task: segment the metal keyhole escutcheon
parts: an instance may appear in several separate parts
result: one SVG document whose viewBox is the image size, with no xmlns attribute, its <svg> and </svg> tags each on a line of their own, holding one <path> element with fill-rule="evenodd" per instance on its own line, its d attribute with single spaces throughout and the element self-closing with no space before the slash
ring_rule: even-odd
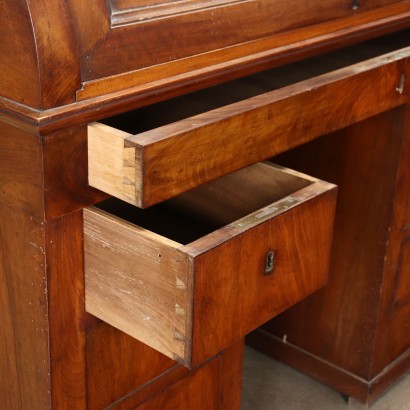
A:
<svg viewBox="0 0 410 410">
<path fill-rule="evenodd" d="M 264 274 L 267 275 L 268 275 L 272 273 L 274 269 L 274 262 L 275 252 L 272 250 L 268 252 L 266 256 Z"/>
</svg>

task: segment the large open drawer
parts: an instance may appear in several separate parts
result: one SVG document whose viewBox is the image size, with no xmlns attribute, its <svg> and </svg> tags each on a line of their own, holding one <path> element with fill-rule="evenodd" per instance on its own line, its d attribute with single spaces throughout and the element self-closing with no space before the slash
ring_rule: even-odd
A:
<svg viewBox="0 0 410 410">
<path fill-rule="evenodd" d="M 410 42 L 409 32 L 395 38 L 371 42 L 315 59 L 259 74 L 107 120 L 106 123 L 92 123 L 88 128 L 89 159 L 89 184 L 101 190 L 140 207 L 147 207 L 226 174 L 267 158 L 323 135 L 405 103 L 410 67 L 408 63 L 410 47 L 351 65 L 352 61 L 359 61 Z"/>
<path fill-rule="evenodd" d="M 118 200 L 112 200 L 84 210 L 86 309 L 90 313 L 189 367 L 202 362 L 325 284 L 327 274 L 336 196 L 336 186 L 287 169 L 260 163 L 226 176 L 161 204 L 142 210 Z"/>
</svg>

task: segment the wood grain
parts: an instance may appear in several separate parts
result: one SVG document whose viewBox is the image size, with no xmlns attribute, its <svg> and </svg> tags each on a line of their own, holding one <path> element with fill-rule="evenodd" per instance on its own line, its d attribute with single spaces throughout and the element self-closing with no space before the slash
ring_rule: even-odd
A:
<svg viewBox="0 0 410 410">
<path fill-rule="evenodd" d="M 395 183 L 395 194 L 392 206 L 392 212 L 391 229 L 389 233 L 388 246 L 382 286 L 384 291 L 381 297 L 375 348 L 375 355 L 373 367 L 373 372 L 382 372 L 392 361 L 410 351 L 410 334 L 409 330 L 410 322 L 410 307 L 409 254 L 409 232 L 410 222 L 409 201 L 410 179 L 409 181 L 410 135 L 409 105 L 407 105 L 403 114 L 405 115 L 403 131 L 403 139 Z M 410 366 L 407 358 L 407 369 Z M 385 331 L 388 325 L 389 330 Z"/>
<path fill-rule="evenodd" d="M 83 80 L 87 81 L 149 66 L 154 66 L 172 61 L 186 59 L 191 56 L 196 55 L 265 37 L 280 32 L 345 16 L 352 13 L 349 0 L 343 0 L 343 5 L 337 0 L 329 0 L 328 4 L 322 5 L 316 0 L 296 7 L 297 0 L 291 0 L 290 4 L 281 2 L 275 4 L 258 0 L 253 1 L 222 6 L 190 13 L 171 15 L 165 19 L 156 19 L 155 15 L 150 20 L 119 27 L 109 27 L 101 38 L 93 39 L 98 41 L 94 47 L 81 55 L 81 64 L 84 75 Z M 76 27 L 81 38 L 83 27 Z M 288 7 L 293 8 L 293 13 L 288 13 Z M 131 41 L 135 37 L 139 38 L 139 42 Z M 110 11 L 107 11 L 105 18 L 109 17 Z M 99 24 L 98 20 L 93 24 Z"/>
<path fill-rule="evenodd" d="M 333 210 L 335 198 L 335 191 L 330 191 L 324 195 L 311 200 L 302 207 L 296 207 L 235 237 L 209 252 L 198 255 L 195 260 L 195 311 L 193 327 L 193 363 L 199 363 L 211 354 L 217 352 L 231 341 L 236 340 L 324 285 L 327 279 L 328 257 L 332 232 Z M 270 250 L 275 250 L 275 267 L 272 275 L 264 275 L 265 257 Z M 301 250 L 309 249 L 308 253 Z"/>
<path fill-rule="evenodd" d="M 39 84 L 41 105 L 34 108 L 46 109 L 75 102 L 75 93 L 80 87 L 80 66 L 77 47 L 77 38 L 74 29 L 69 9 L 65 2 L 50 0 L 39 1 L 25 1 L 29 10 L 34 38 L 38 69 L 37 76 L 29 80 Z"/>
<path fill-rule="evenodd" d="M 401 107 L 359 123 L 336 134 L 331 134 L 283 156 L 279 161 L 290 166 L 296 163 L 305 171 L 322 178 L 326 178 L 338 184 L 339 192 L 329 282 L 325 288 L 266 325 L 264 329 L 282 339 L 286 334 L 287 346 L 282 359 L 311 374 L 345 393 L 364 401 L 374 399 L 372 388 L 373 383 L 380 383 L 379 393 L 398 376 L 400 368 L 404 370 L 409 363 L 404 354 L 409 342 L 405 328 L 408 321 L 407 306 L 399 307 L 393 303 L 394 285 L 400 245 L 404 232 L 400 232 L 407 220 L 401 204 L 406 203 L 404 197 L 395 205 L 401 223 L 392 226 L 392 208 L 397 182 L 402 196 L 408 186 L 402 174 L 397 174 L 403 139 L 403 129 L 406 110 Z M 299 356 L 310 356 L 305 359 L 292 360 L 290 352 L 297 349 L 301 352 Z M 399 172 L 407 172 L 408 163 L 404 158 Z M 331 377 L 333 367 L 337 367 L 341 376 Z M 392 362 L 401 355 L 405 363 Z M 320 366 L 314 369 L 318 361 Z"/>
<path fill-rule="evenodd" d="M 16 128 L 0 120 L 0 203 L 7 205 L 12 209 L 20 210 L 33 217 L 36 221 L 41 222 L 43 217 L 43 185 L 41 151 L 41 146 L 39 137 Z M 20 155 L 15 155 L 17 151 Z"/>
<path fill-rule="evenodd" d="M 133 87 L 137 88 L 141 91 L 146 90 L 146 85 L 150 83 L 156 88 L 168 87 L 178 81 L 183 89 L 204 83 L 208 85 L 245 75 L 262 70 L 296 61 L 334 49 L 352 44 L 402 29 L 409 26 L 410 15 L 407 4 L 400 3 L 389 6 L 383 7 L 361 13 L 353 13 L 346 17 L 283 32 L 256 40 L 218 49 L 197 55 L 193 55 L 183 60 L 171 61 L 145 68 L 133 69 L 113 76 L 87 81 L 78 93 L 78 99 L 82 100 Z"/>
<path fill-rule="evenodd" d="M 297 50 L 295 50 L 275 63 L 263 60 L 250 65 L 244 62 L 245 66 L 231 72 L 218 70 L 211 75 L 207 69 L 202 73 L 205 77 L 196 75 L 192 77 L 186 76 L 171 79 L 165 83 L 163 81 L 150 83 L 140 87 L 131 87 L 119 91 L 107 90 L 107 94 L 101 95 L 97 97 L 56 108 L 42 111 L 35 110 L 7 99 L 0 98 L 0 105 L 2 112 L 7 113 L 7 121 L 25 130 L 41 131 L 44 135 L 56 131 L 98 120 L 108 116 L 112 116 L 120 113 L 168 99 L 197 90 L 250 74 L 296 60 L 292 58 Z M 382 54 L 391 51 L 394 44 L 404 47 L 403 41 L 407 39 L 405 32 L 401 32 L 382 40 L 372 40 L 371 50 L 381 43 L 388 46 Z M 381 25 L 378 29 L 362 27 L 363 34 L 372 35 L 381 34 L 406 27 L 405 21 L 399 19 L 399 26 Z M 324 49 L 314 47 L 304 52 L 303 57 L 315 55 L 321 51 L 332 50 L 335 41 L 342 35 L 347 35 L 343 29 L 342 33 L 335 34 L 328 41 Z M 353 43 L 359 41 L 362 37 L 349 34 L 348 39 Z M 344 59 L 341 65 L 336 64 L 332 70 L 349 65 Z M 345 55 L 356 55 L 356 51 L 347 49 Z M 316 65 L 311 63 L 311 67 L 322 67 L 320 57 Z M 280 77 L 288 71 L 282 69 Z M 234 67 L 240 66 L 240 62 L 236 61 Z M 341 46 L 347 44 L 343 42 L 336 42 Z M 365 50 L 369 50 L 369 44 L 366 44 Z M 304 48 L 296 46 L 298 51 Z M 371 57 L 366 53 L 365 59 Z M 357 59 L 352 62 L 362 61 Z M 295 32 L 295 41 L 297 37 Z"/>
<path fill-rule="evenodd" d="M 331 73 L 214 110 L 134 136 L 125 137 L 124 148 L 136 147 L 143 162 L 136 165 L 137 171 L 143 169 L 142 180 L 132 182 L 137 186 L 136 193 L 142 192 L 142 197 L 137 196 L 133 202 L 140 207 L 149 206 L 225 174 L 311 140 L 326 132 L 336 130 L 403 103 L 407 98 L 405 89 L 401 94 L 396 91 L 404 70 L 403 63 L 410 53 L 409 49 Z M 90 158 L 89 166 L 91 175 L 98 174 L 101 162 L 106 160 L 110 164 L 123 161 L 110 156 L 117 151 L 113 148 L 104 151 L 104 158 Z M 109 128 L 91 125 L 93 141 L 98 138 L 103 146 L 109 140 L 119 144 L 123 134 L 116 139 L 109 138 L 113 131 Z M 117 181 L 109 187 L 110 178 L 101 185 L 108 194 L 119 194 Z M 94 186 L 98 188 L 99 179 L 89 181 Z M 128 170 L 119 172 L 119 182 L 126 171 L 130 175 Z M 121 195 L 123 199 L 130 201 L 128 195 Z M 244 151 L 247 155 L 236 155 Z M 344 92 L 349 87 L 350 93 Z"/>
<path fill-rule="evenodd" d="M 278 173 L 288 174 L 283 181 L 292 181 L 286 193 L 280 183 L 263 183 L 252 177 L 247 178 L 247 170 L 239 171 L 235 187 L 240 186 L 254 204 L 254 208 L 249 207 L 241 219 L 235 220 L 238 216 L 238 203 L 232 199 L 230 190 L 213 189 L 220 181 L 211 184 L 205 204 L 215 202 L 221 206 L 209 209 L 209 215 L 203 216 L 205 209 L 195 216 L 199 221 L 219 218 L 217 226 L 229 224 L 184 246 L 156 233 L 134 225 L 104 211 L 93 208 L 84 210 L 86 289 L 86 305 L 87 311 L 189 367 L 198 365 L 276 314 L 324 284 L 327 270 L 327 256 L 332 228 L 335 186 L 306 177 L 304 181 L 300 174 L 264 164 L 254 165 L 257 172 L 261 169 L 273 180 Z M 265 258 L 270 249 L 278 252 L 275 275 L 264 276 Z M 311 252 L 305 260 L 300 258 L 300 250 L 314 242 L 318 253 Z M 192 203 L 189 197 L 190 206 L 182 208 L 181 216 L 190 217 Z M 276 189 L 286 196 L 278 198 L 274 193 L 266 198 L 266 192 Z M 235 311 L 235 315 L 226 315 L 230 305 Z M 191 226 L 196 226 L 196 219 L 189 219 Z M 231 176 L 226 176 L 224 182 L 232 182 Z M 219 207 L 226 208 L 222 214 L 218 211 Z M 239 316 L 239 324 L 231 318 Z M 177 206 L 172 207 L 174 218 Z M 166 222 L 160 219 L 159 227 Z M 195 338 L 191 344 L 192 331 Z"/>
<path fill-rule="evenodd" d="M 35 107 L 41 107 L 41 97 L 40 84 L 36 81 L 32 80 L 38 76 L 37 58 L 36 53 L 35 40 L 32 31 L 29 11 L 25 1 L 15 2 L 2 1 L 0 5 L 0 36 L 2 40 L 0 44 L 0 70 L 2 74 L 0 77 L 0 93 L 2 97 L 8 98 L 27 105 Z"/>
<path fill-rule="evenodd" d="M 86 307 L 87 311 L 174 359 L 186 362 L 190 362 L 190 337 L 189 328 L 191 307 L 190 290 L 192 284 L 189 259 L 178 249 L 180 245 L 130 224 L 121 223 L 106 213 L 94 209 L 84 211 L 84 217 L 86 288 Z"/>
<path fill-rule="evenodd" d="M 93 409 L 102 409 L 111 405 L 115 408 L 124 409 L 131 409 L 151 397 L 159 393 L 167 387 L 187 375 L 188 370 L 169 358 L 124 333 L 101 321 L 86 330 L 87 389 L 87 405 Z"/>
<path fill-rule="evenodd" d="M 110 194 L 116 197 L 132 203 L 143 196 L 142 187 L 143 160 L 139 151 L 135 146 L 126 146 L 126 139 L 129 134 L 117 129 L 97 123 L 92 125 L 88 126 L 88 160 L 89 164 L 88 171 L 88 180 L 91 186 L 97 187 L 101 190 Z"/>
<path fill-rule="evenodd" d="M 87 146 L 87 136 L 86 127 L 82 126 L 59 131 L 45 136 L 44 135 L 42 140 L 43 148 L 43 160 L 45 187 L 45 217 L 47 221 L 59 218 L 67 214 L 80 210 L 84 207 L 106 199 L 108 196 L 88 185 Z"/>
<path fill-rule="evenodd" d="M 0 329 L 0 407 L 6 409 L 35 408 L 50 408 L 50 402 L 49 393 L 50 387 L 48 343 L 47 302 L 45 290 L 47 285 L 45 276 L 44 229 L 28 215 L 19 210 L 10 208 L 2 203 L 0 207 L 1 222 L 0 227 L 0 275 L 2 284 L 8 284 L 0 287 L 1 324 Z"/>
<path fill-rule="evenodd" d="M 243 347 L 243 340 L 231 345 L 222 353 L 201 366 L 199 370 L 189 371 L 181 366 L 177 365 L 169 359 L 111 327 L 102 323 L 101 325 L 91 330 L 89 334 L 91 359 L 89 369 L 92 376 L 92 381 L 89 385 L 90 398 L 89 403 L 90 408 L 104 408 L 109 405 L 116 410 L 128 410 L 138 408 L 142 405 L 152 409 L 154 405 L 167 408 L 171 403 L 177 408 L 186 409 L 188 405 L 197 408 L 212 403 L 216 405 L 215 409 L 239 409 L 241 394 Z M 218 386 L 210 390 L 205 386 L 209 386 L 209 381 L 197 373 L 205 373 L 207 378 L 216 379 Z M 138 387 L 131 391 L 124 389 L 125 385 L 129 388 L 130 380 Z M 201 395 L 205 388 L 205 394 L 212 396 L 205 398 Z M 135 358 L 132 363 L 124 358 Z M 141 355 L 147 360 L 138 360 Z M 161 371 L 160 363 L 165 370 Z M 105 370 L 107 364 L 110 371 Z"/>
<path fill-rule="evenodd" d="M 63 2 L 59 2 L 46 0 L 41 2 L 20 1 L 16 2 L 3 1 L 0 6 L 0 35 L 2 39 L 0 46 L 0 69 L 2 73 L 0 80 L 0 94 L 5 97 L 34 108 L 39 109 L 49 108 L 75 101 L 75 92 L 80 88 L 79 63 L 76 47 L 76 38 L 73 31 L 67 8 Z"/>
<path fill-rule="evenodd" d="M 215 58 L 206 54 L 215 50 L 225 50 L 225 58 L 219 53 L 220 62 L 244 56 L 244 48 L 254 47 L 257 40 L 270 37 L 272 42 L 275 35 L 283 33 L 292 33 L 293 29 L 312 27 L 326 21 L 327 26 L 343 17 L 352 19 L 348 27 L 358 26 L 368 20 L 372 21 L 408 10 L 402 3 L 397 1 L 369 2 L 361 6 L 358 11 L 353 10 L 350 0 L 321 2 L 317 0 L 301 4 L 297 0 L 275 2 L 253 1 L 236 3 L 230 2 L 217 8 L 206 8 L 197 12 L 180 13 L 171 14 L 162 18 L 155 18 L 155 11 L 149 20 L 139 20 L 137 24 L 127 20 L 126 25 L 119 27 L 112 26 L 110 21 L 116 21 L 110 7 L 101 1 L 94 2 L 91 9 L 82 10 L 75 0 L 70 0 L 71 5 L 76 21 L 84 23 L 89 15 L 88 27 L 80 24 L 76 26 L 81 43 L 88 45 L 80 50 L 83 80 L 88 81 L 146 67 L 162 65 L 179 60 L 184 73 L 190 69 L 190 56 L 203 55 L 201 66 L 209 66 Z M 308 39 L 317 35 L 314 28 L 309 35 L 299 33 L 299 38 Z M 127 11 L 131 14 L 136 5 L 127 5 Z M 233 51 L 228 48 L 238 45 L 246 45 Z M 161 8 L 158 7 L 157 15 L 161 15 Z M 374 12 L 367 17 L 366 12 Z M 132 38 L 140 38 L 137 43 Z M 172 4 L 173 9 L 179 5 Z"/>
<path fill-rule="evenodd" d="M 78 211 L 46 223 L 45 228 L 48 287 L 48 317 L 50 333 L 50 353 L 51 361 L 50 368 L 52 399 L 52 408 L 61 409 L 87 409 L 86 394 L 86 369 L 84 320 L 85 322 L 83 251 L 82 220 L 82 212 Z"/>
<path fill-rule="evenodd" d="M 205 366 L 198 369 L 190 375 L 190 377 L 183 378 L 167 389 L 139 406 L 138 410 L 155 410 L 165 408 L 169 408 L 177 410 L 184 410 L 188 408 L 194 408 L 199 410 L 218 409 L 220 397 L 219 394 L 220 383 L 222 382 L 222 377 L 229 377 L 230 375 L 221 374 L 221 357 L 219 356 Z"/>
<path fill-rule="evenodd" d="M 8 409 L 35 408 L 49 408 L 51 404 L 50 392 L 48 310 L 46 289 L 47 289 L 44 228 L 43 224 L 44 206 L 42 195 L 43 182 L 41 171 L 41 153 L 40 142 L 37 137 L 12 128 L 1 123 L 0 132 L 0 310 L 0 408 Z"/>
<path fill-rule="evenodd" d="M 240 409 L 241 398 L 242 396 L 242 385 L 244 353 L 244 339 L 240 340 L 223 351 L 221 371 L 222 375 L 221 382 L 219 409 Z"/>
<path fill-rule="evenodd" d="M 310 2 L 247 2 L 242 10 L 239 4 L 206 11 L 170 14 L 175 4 L 165 7 L 161 19 L 123 26 L 123 22 L 135 23 L 137 2 L 133 0 L 57 1 L 0 1 L 0 283 L 0 408 L 136 408 L 235 408 L 239 406 L 240 347 L 231 347 L 192 372 L 113 327 L 94 318 L 87 321 L 85 312 L 82 243 L 82 208 L 106 198 L 105 194 L 87 186 L 87 151 L 86 124 L 113 115 L 345 45 L 410 26 L 410 1 L 374 0 L 360 3 L 360 10 L 351 11 L 351 1 Z M 183 191 L 335 129 L 408 103 L 408 82 L 399 81 L 409 74 L 408 55 L 396 55 L 369 62 L 310 83 L 310 87 L 298 91 L 299 84 L 276 95 L 269 110 L 262 108 L 243 105 L 242 111 L 222 111 L 220 117 L 203 117 L 204 131 L 216 132 L 216 145 L 204 140 L 204 149 L 183 154 L 193 156 L 193 180 L 184 174 L 177 183 Z M 247 236 L 247 230 L 233 226 L 184 246 L 186 258 L 192 260 L 201 276 L 197 291 L 205 295 L 199 305 L 204 319 L 188 311 L 180 322 L 182 282 L 173 280 L 173 305 L 176 328 L 195 327 L 188 332 L 199 340 L 194 365 L 237 340 L 261 318 L 275 313 L 318 285 L 299 264 L 314 265 L 314 260 L 301 260 L 300 248 L 306 249 L 322 223 L 294 224 L 286 219 L 297 212 L 322 215 L 322 207 L 329 210 L 333 192 L 323 201 L 304 201 L 304 212 L 295 207 L 279 215 L 283 222 L 271 225 L 284 231 L 283 243 L 292 257 L 288 242 L 300 247 L 292 262 L 303 274 L 285 281 L 280 261 L 289 259 L 278 253 L 276 286 L 286 295 L 268 311 L 268 303 L 261 307 L 246 292 L 244 297 L 237 292 L 233 277 L 242 284 L 253 283 L 254 277 L 245 278 L 244 267 L 228 268 L 229 257 L 239 264 L 243 257 L 233 258 L 243 250 L 254 264 L 254 243 Z M 391 232 L 382 232 L 389 211 L 381 207 L 381 219 L 376 223 L 379 248 L 389 243 L 386 259 L 365 250 L 379 276 L 379 264 L 385 263 L 383 276 L 369 286 L 374 296 L 377 285 L 385 290 L 377 304 L 378 318 L 366 316 L 363 333 L 375 324 L 374 361 L 365 357 L 363 374 L 376 375 L 371 384 L 361 383 L 366 389 L 378 392 L 410 365 L 409 354 L 406 346 L 409 314 L 407 269 L 408 253 L 408 144 L 394 145 L 405 114 L 397 111 L 382 120 L 372 118 L 374 125 L 358 126 L 352 137 L 368 136 L 363 164 L 360 155 L 340 154 L 347 161 L 353 157 L 374 192 L 377 204 L 386 204 L 391 194 L 397 201 L 392 212 Z M 233 141 L 252 120 L 258 135 L 263 128 L 265 137 L 227 146 L 226 156 L 214 155 L 223 141 L 225 121 Z M 129 149 L 127 143 L 119 148 L 119 163 L 135 162 L 149 151 Z M 169 175 L 149 175 L 149 185 L 174 178 L 185 164 L 176 160 Z M 234 329 L 229 305 L 231 296 L 244 323 Z M 149 155 L 160 157 L 168 146 L 151 133 L 155 147 Z M 215 308 L 214 320 L 227 328 L 217 328 L 215 340 L 210 342 L 213 325 L 205 316 Z M 131 10 L 111 19 L 109 5 Z M 367 213 L 361 209 L 356 219 L 377 220 L 376 212 Z M 199 145 L 199 139 L 178 146 L 186 150 Z M 246 220 L 252 230 L 262 229 L 268 222 L 259 224 Z M 275 128 L 260 127 L 258 121 L 280 124 Z M 382 135 L 381 144 L 372 144 L 371 134 Z M 170 127 L 170 135 L 176 132 L 183 141 L 185 131 Z M 223 272 L 209 270 L 209 264 L 219 264 Z M 255 266 L 264 265 L 265 248 Z M 369 342 L 368 334 L 361 334 L 358 342 Z M 365 314 L 376 311 L 363 302 Z M 373 171 L 368 163 L 387 167 Z M 379 176 L 383 186 L 377 187 L 373 179 Z M 259 310 L 252 315 L 247 303 Z M 268 293 L 260 284 L 262 299 Z M 153 201 L 161 197 L 160 187 Z M 220 212 L 222 221 L 230 218 Z M 361 225 L 368 239 L 367 226 Z M 142 171 L 135 167 L 129 174 Z M 168 293 L 162 299 L 169 303 Z"/>
<path fill-rule="evenodd" d="M 178 15 L 196 12 L 196 13 L 206 11 L 223 6 L 236 5 L 250 0 L 206 0 L 196 1 L 188 0 L 175 2 L 171 1 L 166 1 L 159 3 L 155 0 L 145 0 L 143 4 L 136 2 L 132 5 L 128 2 L 111 2 L 111 28 L 125 25 L 142 23 L 144 21 L 168 18 L 172 18 Z"/>
</svg>

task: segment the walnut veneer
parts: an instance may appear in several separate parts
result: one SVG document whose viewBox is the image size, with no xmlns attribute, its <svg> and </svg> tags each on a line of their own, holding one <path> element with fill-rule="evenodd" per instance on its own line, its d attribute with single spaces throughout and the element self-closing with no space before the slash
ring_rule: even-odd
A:
<svg viewBox="0 0 410 410">
<path fill-rule="evenodd" d="M 3 0 L 0 7 L 0 409 L 103 409 L 239 409 L 244 334 L 323 285 L 331 242 L 334 188 L 324 203 L 307 196 L 304 211 L 283 210 L 285 219 L 276 225 L 281 235 L 277 262 L 292 267 L 287 280 L 271 279 L 280 302 L 270 310 L 264 304 L 254 307 L 255 289 L 249 286 L 249 311 L 241 311 L 247 326 L 236 326 L 235 308 L 245 306 L 237 294 L 236 307 L 229 304 L 229 293 L 238 291 L 234 267 L 221 264 L 221 282 L 216 274 L 210 282 L 223 295 L 218 300 L 198 294 L 203 317 L 223 300 L 227 314 L 217 329 L 218 347 L 213 348 L 212 330 L 202 335 L 200 326 L 191 330 L 204 354 L 189 369 L 85 311 L 84 210 L 126 189 L 135 192 L 139 184 L 144 187 L 139 205 L 148 206 L 300 146 L 277 160 L 340 185 L 329 286 L 299 307 L 262 328 L 252 342 L 353 396 L 365 399 L 382 391 L 384 387 L 409 367 L 409 282 L 408 278 L 409 116 L 410 41 L 407 29 L 410 25 L 410 0 L 333 1 L 263 0 L 190 1 L 78 0 Z M 88 128 L 115 128 L 115 153 L 109 144 L 105 154 L 121 153 L 112 160 L 115 190 L 93 188 L 94 157 L 88 153 Z M 235 247 L 227 240 L 228 253 L 243 252 L 242 286 L 262 275 L 274 230 L 267 231 L 267 224 L 255 222 L 256 237 Z M 279 249 L 292 249 L 292 264 L 287 264 Z M 202 259 L 218 265 L 217 249 Z M 208 289 L 205 273 L 195 289 Z M 133 150 L 131 165 L 124 153 Z M 317 242 L 312 232 L 324 232 Z M 212 273 L 208 263 L 200 272 Z M 141 179 L 127 178 L 139 171 Z M 315 254 L 309 249 L 321 242 Z M 281 343 L 284 333 L 291 343 Z"/>
</svg>

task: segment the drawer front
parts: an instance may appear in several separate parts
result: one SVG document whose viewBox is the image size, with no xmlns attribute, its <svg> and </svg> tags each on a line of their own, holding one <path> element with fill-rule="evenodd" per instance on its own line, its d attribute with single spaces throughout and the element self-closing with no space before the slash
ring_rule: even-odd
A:
<svg viewBox="0 0 410 410">
<path fill-rule="evenodd" d="M 90 185 L 137 206 L 146 207 L 164 200 L 233 171 L 270 157 L 325 134 L 342 128 L 408 102 L 409 64 L 410 47 L 398 51 L 283 87 L 275 83 L 278 78 L 263 78 L 262 83 L 278 89 L 224 106 L 134 135 L 101 123 L 93 123 L 88 127 L 89 161 L 89 181 Z M 246 89 L 241 83 L 233 86 L 236 93 Z M 200 103 L 193 97 L 184 105 L 188 106 Z M 304 65 L 295 67 L 300 70 L 295 74 L 298 79 Z M 167 111 L 178 110 L 177 103 Z M 281 76 L 285 77 L 287 73 L 282 71 Z M 325 63 L 321 60 L 316 66 Z"/>
<path fill-rule="evenodd" d="M 104 210 L 93 208 L 84 210 L 86 293 L 86 307 L 88 312 L 189 367 L 199 364 L 323 285 L 326 280 L 336 192 L 333 185 L 267 164 L 258 164 L 206 185 L 167 204 L 172 219 L 179 212 L 187 220 L 186 225 L 195 230 L 201 224 L 212 225 L 210 231 L 196 233 L 193 238 L 175 241 L 183 228 L 182 222 L 175 223 L 167 234 L 135 225 L 117 216 Z M 158 209 L 143 211 L 131 206 L 131 213 L 141 212 L 141 221 L 159 221 L 160 231 L 164 224 L 158 212 L 166 212 L 163 203 Z"/>
</svg>

